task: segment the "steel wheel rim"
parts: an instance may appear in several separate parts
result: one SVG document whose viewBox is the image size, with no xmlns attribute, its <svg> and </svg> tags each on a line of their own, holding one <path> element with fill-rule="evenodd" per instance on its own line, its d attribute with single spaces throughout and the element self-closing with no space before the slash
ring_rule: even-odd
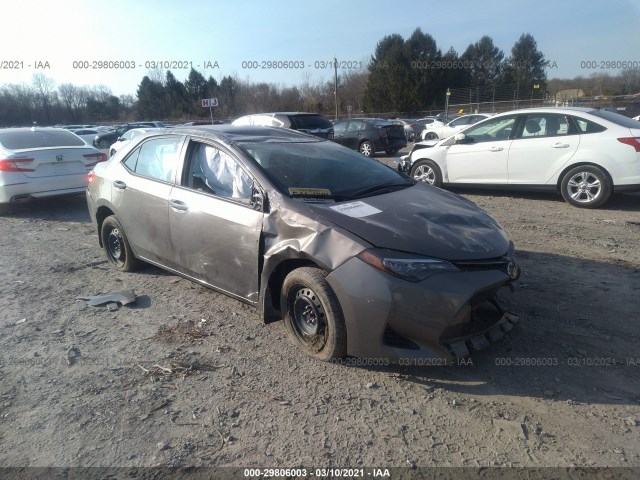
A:
<svg viewBox="0 0 640 480">
<path fill-rule="evenodd" d="M 124 240 L 118 228 L 112 228 L 109 233 L 106 241 L 109 254 L 111 258 L 116 264 L 121 265 L 125 264 L 126 254 L 124 247 Z"/>
<path fill-rule="evenodd" d="M 315 351 L 320 351 L 326 343 L 327 337 L 327 326 L 325 309 L 319 299 L 313 290 L 304 286 L 299 286 L 292 290 L 289 296 L 290 302 L 290 313 L 293 329 L 299 341 L 309 348 Z"/>
<path fill-rule="evenodd" d="M 569 195 L 573 200 L 579 203 L 590 203 L 598 199 L 602 191 L 602 185 L 600 179 L 595 174 L 585 171 L 583 172 L 578 172 L 569 179 L 566 188 Z"/>
<path fill-rule="evenodd" d="M 371 146 L 367 143 L 366 142 L 361 145 L 361 153 L 366 156 L 370 156 L 372 151 Z"/>
<path fill-rule="evenodd" d="M 428 183 L 433 185 L 435 181 L 435 173 L 434 169 L 427 165 L 421 165 L 417 167 L 413 177 L 416 180 Z"/>
</svg>

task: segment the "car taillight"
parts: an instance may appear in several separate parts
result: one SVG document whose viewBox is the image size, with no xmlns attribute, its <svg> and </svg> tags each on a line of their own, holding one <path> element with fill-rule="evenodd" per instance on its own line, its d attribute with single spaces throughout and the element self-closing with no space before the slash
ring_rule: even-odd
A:
<svg viewBox="0 0 640 480">
<path fill-rule="evenodd" d="M 624 137 L 622 138 L 618 138 L 617 140 L 622 143 L 632 146 L 636 151 L 636 152 L 640 153 L 640 137 Z"/>
<path fill-rule="evenodd" d="M 92 183 L 94 181 L 95 177 L 95 173 L 93 170 L 88 173 L 88 183 Z"/>
<path fill-rule="evenodd" d="M 108 159 L 107 155 L 106 154 L 101 152 L 96 152 L 98 153 L 84 154 L 83 156 L 84 158 L 89 159 L 95 159 L 95 162 L 87 164 L 84 165 L 88 168 L 93 168 L 96 164 L 100 162 L 107 161 Z"/>
<path fill-rule="evenodd" d="M 387 129 L 384 127 L 382 127 L 379 129 L 380 133 L 380 137 L 387 137 L 388 135 Z"/>
<path fill-rule="evenodd" d="M 31 158 L 16 158 L 12 159 L 4 159 L 0 160 L 0 171 L 9 172 L 32 172 L 36 170 L 32 168 L 27 168 L 20 165 L 31 162 L 35 159 Z"/>
</svg>

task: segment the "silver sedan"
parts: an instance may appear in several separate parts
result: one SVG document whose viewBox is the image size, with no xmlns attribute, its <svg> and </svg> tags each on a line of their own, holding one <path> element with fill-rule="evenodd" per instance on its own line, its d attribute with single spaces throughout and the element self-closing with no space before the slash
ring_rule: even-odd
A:
<svg viewBox="0 0 640 480">
<path fill-rule="evenodd" d="M 265 322 L 283 319 L 290 339 L 310 356 L 327 361 L 349 356 L 394 360 L 425 358 L 447 361 L 470 353 L 505 335 L 517 320 L 498 303 L 497 292 L 517 279 L 519 270 L 512 258 L 513 245 L 497 222 L 474 204 L 458 196 L 411 179 L 380 163 L 327 140 L 279 128 L 240 126 L 205 126 L 156 131 L 130 141 L 106 163 L 97 165 L 91 176 L 87 192 L 90 213 L 106 256 L 117 269 L 130 272 L 143 260 L 260 308 Z"/>
</svg>

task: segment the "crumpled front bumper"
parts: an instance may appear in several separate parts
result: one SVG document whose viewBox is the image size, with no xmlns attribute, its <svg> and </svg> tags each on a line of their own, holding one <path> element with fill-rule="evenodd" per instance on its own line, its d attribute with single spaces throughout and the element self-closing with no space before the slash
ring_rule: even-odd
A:
<svg viewBox="0 0 640 480">
<path fill-rule="evenodd" d="M 476 270 L 438 273 L 425 280 L 415 283 L 391 276 L 368 265 L 356 257 L 351 259 L 327 276 L 327 280 L 338 297 L 344 314 L 347 331 L 347 354 L 365 358 L 382 358 L 398 361 L 422 358 L 453 360 L 470 354 L 471 350 L 478 350 L 503 337 L 517 322 L 516 316 L 504 311 L 496 301 L 496 294 L 501 288 L 510 286 L 511 279 L 507 273 L 499 270 Z"/>
<path fill-rule="evenodd" d="M 394 158 L 393 160 L 396 165 L 397 170 L 401 172 L 408 173 L 411 167 L 411 159 L 410 161 L 411 154 L 407 154 L 402 156 L 398 158 Z"/>
</svg>

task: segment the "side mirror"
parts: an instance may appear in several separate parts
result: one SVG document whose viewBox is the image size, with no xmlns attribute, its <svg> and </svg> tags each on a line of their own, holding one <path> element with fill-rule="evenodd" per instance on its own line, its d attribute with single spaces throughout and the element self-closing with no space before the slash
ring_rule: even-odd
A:
<svg viewBox="0 0 640 480">
<path fill-rule="evenodd" d="M 459 133 L 454 136 L 454 143 L 457 144 L 463 144 L 468 143 L 468 141 L 466 137 L 463 133 Z"/>
<path fill-rule="evenodd" d="M 264 196 L 261 190 L 258 188 L 256 183 L 254 182 L 252 187 L 252 191 L 250 200 L 249 204 L 251 208 L 258 211 L 262 211 L 264 206 Z"/>
<path fill-rule="evenodd" d="M 123 137 L 119 137 L 118 136 L 117 141 L 122 141 L 125 139 Z"/>
</svg>

